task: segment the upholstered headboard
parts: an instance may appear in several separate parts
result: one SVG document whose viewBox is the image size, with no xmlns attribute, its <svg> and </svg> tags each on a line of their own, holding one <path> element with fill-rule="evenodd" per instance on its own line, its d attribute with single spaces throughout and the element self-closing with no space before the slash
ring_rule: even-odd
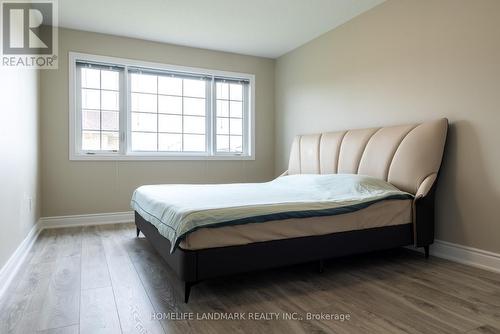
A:
<svg viewBox="0 0 500 334">
<path fill-rule="evenodd" d="M 420 124 L 377 128 L 350 130 L 337 132 L 298 136 L 294 139 L 291 150 L 288 170 L 288 174 L 326 174 L 339 173 L 362 174 L 379 178 L 387 181 L 404 191 L 420 196 L 425 196 L 430 189 L 436 178 L 440 167 L 447 133 L 448 122 L 445 118 Z"/>
</svg>

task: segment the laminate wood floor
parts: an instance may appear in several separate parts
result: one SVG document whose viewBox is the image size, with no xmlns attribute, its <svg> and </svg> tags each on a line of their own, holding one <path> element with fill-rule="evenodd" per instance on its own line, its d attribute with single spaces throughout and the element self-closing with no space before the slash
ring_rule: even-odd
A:
<svg viewBox="0 0 500 334">
<path fill-rule="evenodd" d="M 90 227 L 45 230 L 39 237 L 14 282 L 0 302 L 0 333 L 92 333 L 288 333 L 500 333 L 500 275 L 436 258 L 424 259 L 422 255 L 403 249 L 375 253 L 327 261 L 324 272 L 319 274 L 313 264 L 309 264 L 206 281 L 193 287 L 189 304 L 183 304 L 179 283 L 144 237 L 136 238 L 134 224 L 121 224 Z M 231 314 L 242 312 L 246 320 L 172 320 L 167 317 L 200 317 L 217 314 Z M 351 319 L 342 321 L 324 318 L 334 314 L 347 316 Z M 270 317 L 273 313 L 279 316 L 279 320 L 255 320 L 248 317 Z M 323 318 L 308 319 L 308 313 Z M 292 317 L 296 320 L 282 320 L 283 316 Z"/>
</svg>

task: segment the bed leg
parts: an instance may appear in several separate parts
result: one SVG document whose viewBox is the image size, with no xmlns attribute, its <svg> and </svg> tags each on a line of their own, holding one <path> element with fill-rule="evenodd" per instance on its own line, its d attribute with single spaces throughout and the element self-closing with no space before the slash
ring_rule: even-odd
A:
<svg viewBox="0 0 500 334">
<path fill-rule="evenodd" d="M 320 261 L 319 259 L 318 266 L 318 271 L 319 273 L 323 273 L 324 269 L 324 261 L 322 258 Z"/>
<path fill-rule="evenodd" d="M 140 230 L 137 226 L 136 228 L 136 236 L 139 237 L 140 231 Z"/>
<path fill-rule="evenodd" d="M 429 257 L 429 245 L 428 245 L 424 246 L 424 248 L 425 258 L 428 259 Z"/>
<path fill-rule="evenodd" d="M 184 293 L 184 301 L 187 305 L 189 298 L 190 294 L 192 285 L 194 285 L 194 283 L 190 282 L 185 282 Z"/>
</svg>

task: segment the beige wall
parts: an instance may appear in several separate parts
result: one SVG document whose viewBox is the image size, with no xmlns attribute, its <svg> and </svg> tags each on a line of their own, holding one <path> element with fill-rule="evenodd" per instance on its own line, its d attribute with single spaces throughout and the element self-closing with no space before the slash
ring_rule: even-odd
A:
<svg viewBox="0 0 500 334">
<path fill-rule="evenodd" d="M 39 118 L 38 81 L 39 73 L 34 70 L 10 69 L 0 69 L 0 154 L 1 158 L 0 171 L 0 269 L 3 266 L 29 232 L 39 217 Z"/>
<path fill-rule="evenodd" d="M 293 136 L 297 134 L 342 129 L 409 123 L 448 116 L 451 123 L 444 163 L 438 189 L 437 210 L 437 238 L 452 242 L 500 253 L 500 227 L 499 214 L 500 192 L 500 152 L 499 148 L 500 138 L 500 0 L 390 0 L 280 58 L 276 62 L 276 161 L 275 175 L 286 169 L 289 149 Z"/>
<path fill-rule="evenodd" d="M 184 183 L 239 182 L 268 180 L 273 176 L 274 166 L 274 60 L 150 42 L 134 39 L 64 29 L 60 29 L 59 42 L 59 71 L 42 71 L 41 80 L 42 183 L 42 216 L 53 216 L 128 211 L 131 195 L 134 189 L 142 184 L 173 183 Z M 110 161 L 69 161 L 68 146 L 68 51 L 70 51 L 143 60 L 171 64 L 256 74 L 256 161 Z"/>
<path fill-rule="evenodd" d="M 495 205 L 500 202 L 500 178 L 497 173 L 500 157 L 499 150 L 494 149 L 500 140 L 499 124 L 500 112 L 500 3 L 496 0 L 389 0 L 383 4 L 278 59 L 275 64 L 273 60 L 163 44 L 105 35 L 61 29 L 60 38 L 60 71 L 43 71 L 41 78 L 42 184 L 42 216 L 49 216 L 120 211 L 129 210 L 128 202 L 134 188 L 145 183 L 262 181 L 285 170 L 291 140 L 295 134 L 360 127 L 378 126 L 421 121 L 445 116 L 451 120 L 450 135 L 438 192 L 437 235 L 439 239 L 499 252 L 500 229 Z M 255 161 L 236 161 L 76 162 L 68 161 L 68 102 L 67 57 L 68 50 L 183 65 L 252 73 L 256 75 L 257 152 Z"/>
</svg>

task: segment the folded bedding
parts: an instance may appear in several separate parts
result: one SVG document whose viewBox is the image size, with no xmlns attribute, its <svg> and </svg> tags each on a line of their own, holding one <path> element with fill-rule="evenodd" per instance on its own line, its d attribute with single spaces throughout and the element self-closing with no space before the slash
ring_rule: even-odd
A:
<svg viewBox="0 0 500 334">
<path fill-rule="evenodd" d="M 269 241 L 317 236 L 338 233 L 410 224 L 413 222 L 412 199 L 405 200 L 384 200 L 373 204 L 363 209 L 354 212 L 336 215 L 305 218 L 295 218 L 280 220 L 276 220 L 253 224 L 227 225 L 215 228 L 201 228 L 186 235 L 180 242 L 178 247 L 184 250 L 197 250 L 244 245 Z"/>
<path fill-rule="evenodd" d="M 259 183 L 203 185 L 151 185 L 141 186 L 134 192 L 131 203 L 132 208 L 157 228 L 160 234 L 170 241 L 172 253 L 186 235 L 202 228 L 212 228 L 289 219 L 334 216 L 361 210 L 381 201 L 392 200 L 407 200 L 413 198 L 411 194 L 401 191 L 386 181 L 362 175 L 341 174 L 313 175 L 302 174 L 283 176 L 269 182 Z"/>
</svg>

